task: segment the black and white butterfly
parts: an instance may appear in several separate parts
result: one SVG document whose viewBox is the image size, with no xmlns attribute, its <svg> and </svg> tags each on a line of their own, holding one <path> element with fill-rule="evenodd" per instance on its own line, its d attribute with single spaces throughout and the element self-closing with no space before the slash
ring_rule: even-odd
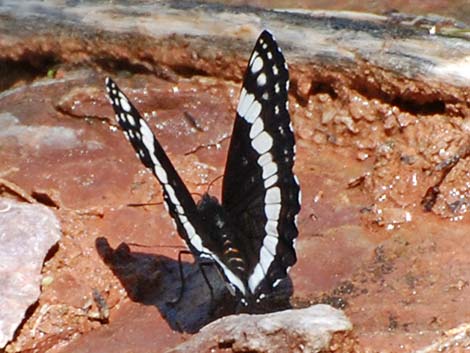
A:
<svg viewBox="0 0 470 353">
<path fill-rule="evenodd" d="M 176 224 L 177 230 L 197 260 L 210 259 L 218 265 L 226 281 L 235 291 L 243 304 L 248 306 L 258 303 L 265 297 L 287 276 L 287 270 L 296 263 L 295 242 L 298 232 L 296 223 L 300 207 L 301 197 L 298 180 L 293 172 L 295 153 L 295 143 L 288 105 L 289 73 L 283 54 L 269 31 L 263 31 L 259 37 L 250 58 L 242 86 L 223 179 L 222 203 L 207 194 L 196 204 L 188 190 L 144 119 L 111 79 L 106 77 L 106 88 L 118 122 L 143 164 L 153 172 L 163 189 L 164 202 Z"/>
</svg>

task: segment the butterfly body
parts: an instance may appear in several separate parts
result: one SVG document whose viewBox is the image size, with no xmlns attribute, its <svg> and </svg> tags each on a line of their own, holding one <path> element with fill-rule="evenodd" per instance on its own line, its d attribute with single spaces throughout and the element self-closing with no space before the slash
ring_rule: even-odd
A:
<svg viewBox="0 0 470 353">
<path fill-rule="evenodd" d="M 250 307 L 270 295 L 280 282 L 287 277 L 287 270 L 296 263 L 295 242 L 298 233 L 296 221 L 300 208 L 300 191 L 298 182 L 293 172 L 295 153 L 295 140 L 288 110 L 288 96 L 289 80 L 287 67 L 284 58 L 271 33 L 264 31 L 260 36 L 251 55 L 242 86 L 223 179 L 221 202 L 206 193 L 196 205 L 191 195 L 144 119 L 111 79 L 106 78 L 106 88 L 118 122 L 143 164 L 153 172 L 162 187 L 164 202 L 177 227 L 178 232 L 197 259 L 208 259 L 217 265 L 227 284 L 232 288 L 243 305 Z"/>
</svg>

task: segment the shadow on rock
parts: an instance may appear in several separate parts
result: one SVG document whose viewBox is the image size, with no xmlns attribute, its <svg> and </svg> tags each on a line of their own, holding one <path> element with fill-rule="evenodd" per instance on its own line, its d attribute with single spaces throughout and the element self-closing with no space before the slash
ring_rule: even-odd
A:
<svg viewBox="0 0 470 353">
<path fill-rule="evenodd" d="M 176 304 L 169 303 L 179 296 L 181 284 L 178 261 L 164 256 L 131 251 L 127 244 L 121 243 L 116 249 L 112 249 L 106 238 L 97 238 L 95 242 L 96 249 L 105 263 L 119 279 L 131 300 L 147 305 L 153 305 L 157 307 L 172 329 L 182 332 L 194 333 L 211 321 L 223 316 L 231 314 L 237 311 L 237 302 L 225 287 L 224 282 L 213 265 L 205 268 L 206 275 L 213 288 L 214 297 L 211 298 L 210 291 L 197 265 L 186 262 L 182 262 L 185 284 L 185 288 L 182 299 Z"/>
</svg>

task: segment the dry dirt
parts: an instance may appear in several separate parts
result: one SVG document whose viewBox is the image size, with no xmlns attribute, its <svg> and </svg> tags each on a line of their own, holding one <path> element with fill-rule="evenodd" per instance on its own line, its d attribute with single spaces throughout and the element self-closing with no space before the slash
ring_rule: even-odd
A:
<svg viewBox="0 0 470 353">
<path fill-rule="evenodd" d="M 162 79 L 148 73 L 107 72 L 101 67 L 79 68 L 59 65 L 51 67 L 52 77 L 34 67 L 28 76 L 12 60 L 10 74 L 1 84 L 0 112 L 8 112 L 13 133 L 0 141 L 0 175 L 30 196 L 52 208 L 62 222 L 63 238 L 44 264 L 42 294 L 6 351 L 47 352 L 161 352 L 179 343 L 208 320 L 208 294 L 197 270 L 189 256 L 185 263 L 190 295 L 175 308 L 164 303 L 178 294 L 177 255 L 183 246 L 163 206 L 161 192 L 152 175 L 144 169 L 112 119 L 112 110 L 104 96 L 104 76 L 110 73 L 147 119 L 194 197 L 206 192 L 210 183 L 222 174 L 240 83 L 238 70 L 234 70 L 233 81 L 194 74 Z M 303 201 L 299 222 L 298 263 L 290 272 L 294 288 L 292 304 L 295 308 L 322 301 L 343 309 L 355 325 L 352 335 L 355 347 L 364 352 L 407 352 L 430 344 L 448 330 L 469 320 L 470 308 L 466 303 L 470 295 L 470 243 L 466 238 L 470 230 L 467 204 L 470 198 L 468 140 L 470 109 L 468 93 L 460 91 L 461 99 L 451 100 L 452 92 L 411 81 L 400 82 L 385 75 L 368 88 L 339 72 L 325 72 L 321 68 L 293 66 L 290 104 L 298 151 L 295 169 L 302 185 Z M 384 82 L 393 82 L 394 91 L 387 91 L 388 95 L 373 94 Z M 334 343 L 348 352 L 351 336 Z M 2 195 L 22 199 L 20 195 L 4 187 Z M 209 190 L 219 197 L 220 179 Z M 364 68 L 356 76 L 367 76 L 371 72 Z"/>
</svg>

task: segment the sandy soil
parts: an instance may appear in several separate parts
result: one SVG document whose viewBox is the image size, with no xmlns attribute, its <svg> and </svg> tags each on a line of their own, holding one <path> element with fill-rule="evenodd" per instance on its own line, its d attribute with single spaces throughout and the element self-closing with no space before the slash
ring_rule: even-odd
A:
<svg viewBox="0 0 470 353">
<path fill-rule="evenodd" d="M 87 352 L 91 351 L 136 352 L 161 351 L 176 345 L 211 319 L 209 294 L 190 256 L 183 262 L 189 285 L 187 298 L 173 308 L 165 303 L 178 293 L 177 255 L 184 245 L 174 230 L 162 203 L 161 190 L 151 174 L 144 169 L 112 119 L 112 110 L 104 96 L 104 76 L 111 73 L 149 122 L 195 199 L 207 190 L 210 183 L 222 174 L 239 88 L 239 69 L 234 69 L 233 80 L 204 76 L 195 72 L 174 77 L 122 70 L 108 71 L 109 67 L 75 67 L 63 64 L 52 65 L 52 78 L 43 69 L 20 70 L 22 63 L 8 62 L 10 74 L 0 85 L 3 89 L 0 104 L 3 119 L 10 119 L 11 135 L 2 138 L 0 148 L 0 175 L 55 211 L 62 224 L 63 236 L 56 251 L 46 260 L 42 274 L 48 279 L 37 304 L 31 309 L 15 340 L 7 348 L 6 352 Z M 470 310 L 465 300 L 469 297 L 470 243 L 466 241 L 470 227 L 467 204 L 470 197 L 468 149 L 469 100 L 456 99 L 448 89 L 441 93 L 438 86 L 410 80 L 399 81 L 385 73 L 368 87 L 343 73 L 327 71 L 318 66 L 291 66 L 292 79 L 290 105 L 298 146 L 295 170 L 301 182 L 303 201 L 299 222 L 298 262 L 291 272 L 294 291 L 291 304 L 296 308 L 323 301 L 345 310 L 355 327 L 351 338 L 360 352 L 407 352 L 431 344 L 449 330 L 469 320 Z M 220 179 L 209 191 L 219 197 Z M 22 199 L 19 195 L 4 189 L 2 195 Z M 371 73 L 364 68 L 355 77 Z M 388 94 L 377 94 L 379 88 Z"/>
</svg>

